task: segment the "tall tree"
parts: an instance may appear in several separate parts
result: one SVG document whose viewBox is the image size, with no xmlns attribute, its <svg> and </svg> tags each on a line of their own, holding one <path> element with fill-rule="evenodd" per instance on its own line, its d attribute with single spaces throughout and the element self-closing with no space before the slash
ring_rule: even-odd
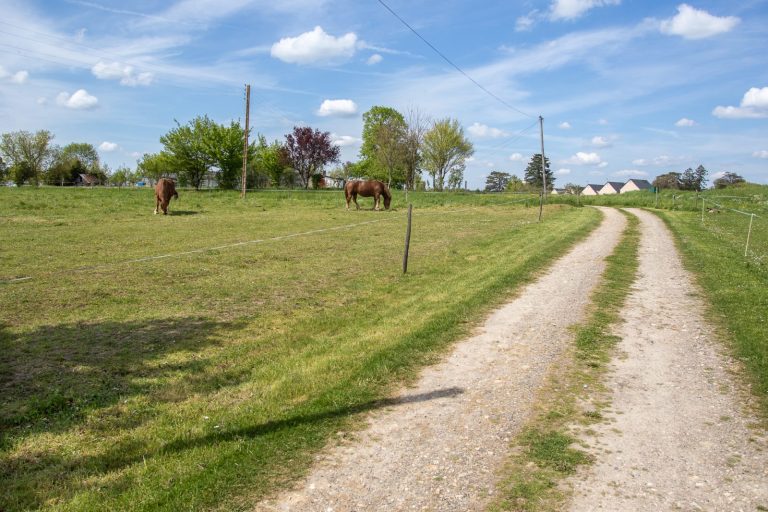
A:
<svg viewBox="0 0 768 512">
<path fill-rule="evenodd" d="M 500 192 L 505 191 L 512 177 L 509 173 L 498 171 L 493 171 L 486 177 L 486 183 L 485 190 L 491 192 Z"/>
<path fill-rule="evenodd" d="M 284 181 L 287 176 L 287 162 L 285 161 L 283 148 L 279 141 L 275 140 L 270 144 L 267 143 L 266 138 L 262 135 L 258 135 L 258 141 L 253 150 L 249 150 L 250 157 L 254 171 L 258 175 L 262 175 L 266 176 L 272 186 L 277 187 L 285 185 Z"/>
<path fill-rule="evenodd" d="M 404 140 L 403 160 L 405 185 L 407 190 L 414 190 L 416 183 L 420 176 L 423 157 L 422 152 L 424 137 L 429 127 L 429 119 L 417 108 L 412 108 L 407 111 L 406 126 L 406 130 Z"/>
<path fill-rule="evenodd" d="M 715 188 L 720 189 L 725 188 L 731 185 L 736 185 L 741 183 L 745 183 L 745 179 L 741 176 L 735 173 L 731 172 L 725 172 L 722 176 L 714 180 L 714 184 Z"/>
<path fill-rule="evenodd" d="M 565 191 L 570 194 L 574 194 L 575 195 L 580 194 L 584 187 L 581 186 L 576 184 L 571 183 L 567 183 L 564 187 Z"/>
<path fill-rule="evenodd" d="M 672 189 L 677 190 L 681 189 L 681 174 L 676 172 L 668 172 L 670 173 L 663 174 L 656 177 L 653 182 L 652 185 L 658 189 Z"/>
<path fill-rule="evenodd" d="M 189 184 L 198 190 L 206 176 L 215 164 L 213 159 L 208 153 L 204 139 L 204 135 L 207 128 L 207 118 L 197 117 L 184 126 L 176 121 L 177 126 L 159 139 L 165 148 L 163 152 L 167 155 L 182 184 Z"/>
<path fill-rule="evenodd" d="M 40 130 L 33 134 L 26 131 L 4 133 L 0 139 L 0 153 L 4 158 L 6 165 L 12 169 L 15 177 L 22 180 L 19 185 L 29 180 L 39 185 L 44 173 L 51 164 L 55 156 L 55 152 L 52 146 L 53 135 L 48 130 Z"/>
<path fill-rule="evenodd" d="M 218 168 L 218 183 L 220 188 L 231 189 L 238 187 L 242 178 L 243 151 L 245 131 L 239 122 L 231 121 L 229 126 L 216 123 L 206 116 L 196 119 L 195 129 L 200 131 L 200 138 L 203 152 L 207 155 L 213 167 Z M 255 146 L 252 142 L 249 146 L 249 152 L 255 150 Z"/>
<path fill-rule="evenodd" d="M 464 135 L 464 131 L 457 120 L 446 118 L 433 123 L 432 128 L 424 135 L 423 150 L 423 164 L 428 173 L 433 177 L 433 186 L 435 190 L 443 191 L 445 179 L 451 172 L 461 171 L 463 173 L 465 166 L 466 159 L 474 153 L 473 145 Z"/>
<path fill-rule="evenodd" d="M 543 186 L 543 181 L 544 177 L 542 173 L 542 155 L 539 153 L 533 155 L 525 171 L 524 181 L 533 187 L 535 191 L 540 191 Z M 555 179 L 553 173 L 550 168 L 550 159 L 545 157 L 544 162 L 544 173 L 546 176 L 546 182 L 547 190 L 550 191 L 554 188 Z"/>
<path fill-rule="evenodd" d="M 360 149 L 360 155 L 363 160 L 367 160 L 371 177 L 381 179 L 391 185 L 394 180 L 401 183 L 405 181 L 405 167 L 407 126 L 403 115 L 395 109 L 389 107 L 375 106 L 363 114 L 363 131 L 362 136 L 363 142 Z"/>
<path fill-rule="evenodd" d="M 133 184 L 135 177 L 133 173 L 128 167 L 124 166 L 119 166 L 115 171 L 109 178 L 110 185 L 121 187 L 128 184 Z"/>
<path fill-rule="evenodd" d="M 312 175 L 322 171 L 325 165 L 339 161 L 340 148 L 332 143 L 329 132 L 324 132 L 308 127 L 294 127 L 293 132 L 285 136 L 286 140 L 283 151 L 286 161 L 297 173 L 301 183 L 305 189 L 309 187 Z"/>
</svg>

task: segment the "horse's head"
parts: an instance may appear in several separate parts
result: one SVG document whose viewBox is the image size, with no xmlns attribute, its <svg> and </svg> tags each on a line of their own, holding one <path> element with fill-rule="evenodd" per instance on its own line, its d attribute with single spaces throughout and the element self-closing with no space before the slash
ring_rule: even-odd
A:
<svg viewBox="0 0 768 512">
<path fill-rule="evenodd" d="M 379 181 L 378 184 L 380 188 L 381 194 L 383 197 L 384 206 L 387 211 L 390 207 L 392 195 L 389 189 L 385 183 Z"/>
</svg>

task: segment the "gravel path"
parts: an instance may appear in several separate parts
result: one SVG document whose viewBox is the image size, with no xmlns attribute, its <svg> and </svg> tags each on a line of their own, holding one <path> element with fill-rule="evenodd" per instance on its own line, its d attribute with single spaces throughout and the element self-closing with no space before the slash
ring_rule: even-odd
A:
<svg viewBox="0 0 768 512">
<path fill-rule="evenodd" d="M 605 415 L 608 421 L 592 428 L 598 433 L 596 438 L 586 438 L 598 461 L 572 481 L 575 494 L 570 510 L 574 512 L 601 511 L 666 511 L 670 510 L 745 511 L 768 510 L 768 442 L 764 432 L 755 427 L 748 411 L 749 398 L 733 378 L 735 363 L 722 353 L 711 328 L 702 317 L 703 305 L 689 273 L 683 268 L 672 239 L 664 223 L 647 211 L 629 210 L 640 218 L 642 231 L 639 276 L 622 314 L 624 323 L 616 332 L 622 339 L 607 384 L 611 392 L 612 410 Z"/>
<path fill-rule="evenodd" d="M 603 209 L 605 218 L 600 228 L 553 265 L 543 277 L 525 288 L 515 300 L 492 313 L 476 335 L 459 343 L 445 361 L 425 370 L 415 387 L 401 391 L 399 404 L 370 414 L 370 426 L 353 440 L 328 447 L 316 462 L 308 477 L 293 490 L 257 505 L 257 511 L 337 511 L 410 510 L 458 511 L 481 510 L 494 490 L 495 474 L 507 455 L 510 439 L 518 432 L 531 411 L 536 392 L 551 365 L 571 340 L 567 327 L 580 320 L 592 289 L 598 281 L 604 267 L 603 260 L 613 249 L 625 224 L 624 216 L 612 209 Z"/>
</svg>

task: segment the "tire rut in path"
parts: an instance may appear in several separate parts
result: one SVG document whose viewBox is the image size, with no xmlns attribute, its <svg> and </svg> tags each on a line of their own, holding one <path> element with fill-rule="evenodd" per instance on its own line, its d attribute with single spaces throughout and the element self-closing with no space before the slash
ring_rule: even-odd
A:
<svg viewBox="0 0 768 512">
<path fill-rule="evenodd" d="M 570 508 L 571 512 L 696 510 L 719 511 L 751 511 L 768 509 L 768 443 L 763 432 L 757 430 L 746 406 L 750 400 L 732 376 L 737 366 L 724 354 L 704 316 L 704 305 L 690 275 L 683 267 L 669 231 L 661 220 L 649 212 L 630 209 L 641 221 L 640 265 L 637 279 L 621 314 L 624 323 L 616 329 L 621 339 L 607 381 L 611 405 L 604 423 L 590 427 L 597 432 L 596 438 L 583 438 L 593 446 L 596 462 L 573 479 L 574 497 Z"/>
<path fill-rule="evenodd" d="M 256 511 L 332 511 L 413 510 L 458 511 L 481 510 L 494 491 L 497 470 L 504 462 L 512 436 L 516 435 L 530 414 L 536 393 L 551 366 L 573 337 L 567 327 L 581 319 L 593 288 L 598 282 L 604 266 L 603 259 L 612 252 L 626 223 L 622 214 L 612 209 L 602 209 L 605 218 L 599 228 L 560 259 L 538 280 L 524 288 L 516 299 L 492 313 L 474 336 L 458 343 L 443 362 L 424 370 L 419 381 L 413 388 L 402 390 L 395 405 L 370 414 L 368 428 L 350 440 L 324 449 L 306 478 L 293 489 L 256 505 Z"/>
</svg>

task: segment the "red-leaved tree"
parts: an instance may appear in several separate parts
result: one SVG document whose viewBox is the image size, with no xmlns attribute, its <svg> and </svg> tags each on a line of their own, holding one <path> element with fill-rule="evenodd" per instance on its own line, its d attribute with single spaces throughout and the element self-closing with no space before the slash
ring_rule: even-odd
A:
<svg viewBox="0 0 768 512">
<path fill-rule="evenodd" d="M 323 167 L 327 164 L 339 161 L 340 148 L 332 143 L 329 132 L 324 132 L 308 127 L 294 127 L 293 132 L 286 135 L 286 143 L 284 147 L 284 156 L 286 161 L 297 173 L 304 188 L 308 188 L 312 175 L 322 172 Z"/>
</svg>

